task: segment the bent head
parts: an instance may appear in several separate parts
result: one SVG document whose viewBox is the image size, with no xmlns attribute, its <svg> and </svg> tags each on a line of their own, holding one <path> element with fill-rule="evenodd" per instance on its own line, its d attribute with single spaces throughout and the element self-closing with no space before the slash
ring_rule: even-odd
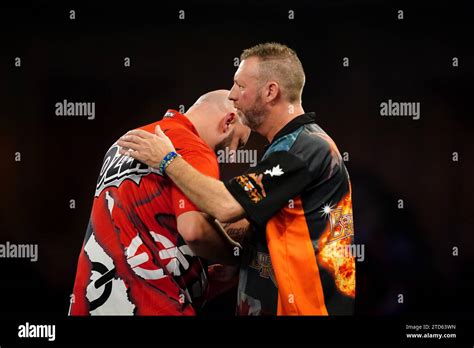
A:
<svg viewBox="0 0 474 348">
<path fill-rule="evenodd" d="M 305 81 L 305 74 L 301 63 L 295 52 L 287 46 L 276 43 L 266 43 L 244 50 L 240 58 L 241 62 L 234 76 L 234 83 L 228 97 L 237 109 L 243 113 L 242 122 L 257 132 L 275 108 L 288 107 L 292 105 L 301 105 L 301 96 Z"/>
<path fill-rule="evenodd" d="M 236 150 L 244 147 L 248 140 L 251 132 L 250 128 L 242 123 L 240 116 L 236 116 L 234 120 L 235 120 L 233 124 L 233 128 L 227 136 L 221 141 L 216 145 L 215 149 L 216 153 L 219 150 L 224 150 L 225 148 L 229 148 L 229 150 Z"/>
<path fill-rule="evenodd" d="M 238 112 L 228 99 L 229 90 L 217 90 L 205 94 L 199 98 L 186 114 L 196 128 L 201 138 L 215 151 L 228 147 L 230 150 L 234 150 L 245 145 L 250 135 L 250 128 L 242 124 Z"/>
</svg>

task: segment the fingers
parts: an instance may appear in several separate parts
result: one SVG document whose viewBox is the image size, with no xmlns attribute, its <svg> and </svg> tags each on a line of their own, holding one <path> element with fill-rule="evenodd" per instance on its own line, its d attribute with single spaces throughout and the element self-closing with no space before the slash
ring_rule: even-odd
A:
<svg viewBox="0 0 474 348">
<path fill-rule="evenodd" d="M 119 154 L 131 157 L 136 158 L 139 156 L 139 152 L 135 150 L 133 150 L 129 148 L 123 147 L 119 147 Z"/>
<path fill-rule="evenodd" d="M 162 131 L 160 126 L 158 124 L 155 128 L 155 135 L 159 137 L 165 137 L 167 138 L 166 134 Z"/>
<path fill-rule="evenodd" d="M 220 271 L 220 270 L 224 269 L 224 266 L 221 264 L 213 264 L 208 266 L 208 270 L 216 271 Z"/>
<path fill-rule="evenodd" d="M 116 142 L 119 147 L 119 153 L 134 158 L 151 167 L 155 167 L 159 165 L 165 155 L 171 151 L 175 151 L 171 140 L 162 132 L 160 127 L 158 125 L 155 129 L 156 134 L 150 133 L 140 129 L 129 131 Z"/>
<path fill-rule="evenodd" d="M 145 140 L 143 137 L 129 133 L 127 133 L 118 140 L 130 142 L 138 144 L 142 144 L 146 141 Z"/>
<path fill-rule="evenodd" d="M 143 159 L 141 155 L 138 151 L 133 151 L 133 150 L 120 147 L 119 149 L 119 153 L 122 155 L 123 155 L 131 157 L 140 161 L 144 160 Z"/>
<path fill-rule="evenodd" d="M 119 154 L 129 156 L 133 151 L 134 153 L 134 151 L 128 148 L 122 147 L 119 146 Z"/>
<path fill-rule="evenodd" d="M 121 148 L 125 148 L 130 149 L 136 151 L 142 148 L 141 144 L 136 144 L 138 143 L 122 140 L 118 140 L 117 143 Z"/>
<path fill-rule="evenodd" d="M 138 151 L 136 151 L 129 149 L 119 147 L 119 153 L 122 155 L 128 156 L 141 162 L 145 164 L 147 156 L 143 154 Z"/>
<path fill-rule="evenodd" d="M 154 137 L 155 135 L 159 137 L 163 137 L 167 138 L 167 137 L 158 124 L 155 128 L 155 134 L 139 129 L 132 130 L 128 132 L 119 139 L 133 142 L 140 143 L 145 139 L 150 139 Z"/>
<path fill-rule="evenodd" d="M 128 154 L 129 151 L 134 151 L 129 149 L 129 148 L 120 147 L 119 145 L 118 149 L 119 147 L 119 154 L 124 155 Z"/>
</svg>

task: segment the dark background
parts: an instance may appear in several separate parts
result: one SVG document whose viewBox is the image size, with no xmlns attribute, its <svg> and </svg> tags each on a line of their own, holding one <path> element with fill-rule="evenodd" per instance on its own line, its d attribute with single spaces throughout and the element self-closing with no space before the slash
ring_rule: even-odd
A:
<svg viewBox="0 0 474 348">
<path fill-rule="evenodd" d="M 159 120 L 168 108 L 189 107 L 198 96 L 212 89 L 230 88 L 235 71 L 234 60 L 246 48 L 268 40 L 284 43 L 296 50 L 305 68 L 307 80 L 302 102 L 306 111 L 315 111 L 320 125 L 350 157 L 346 165 L 351 175 L 356 242 L 365 245 L 365 261 L 357 264 L 357 288 L 356 311 L 357 315 L 404 314 L 450 314 L 467 318 L 473 311 L 473 265 L 474 243 L 471 204 L 474 189 L 468 179 L 473 174 L 472 151 L 473 68 L 472 15 L 465 2 L 422 3 L 365 1 L 259 1 L 246 1 L 186 3 L 176 1 L 155 5 L 137 2 L 97 6 L 37 3 L 29 8 L 3 7 L 0 14 L 1 31 L 0 132 L 1 176 L 0 243 L 39 243 L 39 261 L 1 259 L 0 312 L 2 317 L 31 314 L 66 316 L 78 257 L 90 213 L 96 180 L 106 150 L 124 131 Z M 380 117 L 379 104 L 386 100 L 421 102 L 421 119 Z M 54 104 L 63 100 L 96 102 L 96 118 L 55 116 Z M 233 316 L 233 293 L 210 305 L 206 314 Z M 242 172 L 245 165 L 223 165 L 223 179 Z M 254 133 L 246 148 L 262 150 L 265 141 Z M 14 57 L 22 57 L 22 68 L 14 68 Z M 123 67 L 123 57 L 131 57 L 131 68 Z M 343 57 L 350 57 L 350 67 L 342 67 Z M 69 9 L 76 10 L 76 20 L 69 20 Z M 452 57 L 459 57 L 459 68 L 452 67 Z M 180 9 L 186 10 L 184 22 L 177 17 Z M 397 10 L 404 10 L 404 20 L 397 20 Z M 295 10 L 295 20 L 288 20 L 288 10 Z M 452 152 L 459 152 L 459 162 L 452 162 Z M 69 199 L 76 199 L 76 209 L 69 209 Z M 398 199 L 404 199 L 405 209 L 397 209 Z M 459 257 L 452 256 L 452 247 L 459 247 Z M 21 162 L 14 162 L 15 152 L 21 152 Z M 397 294 L 403 294 L 405 302 L 399 305 Z"/>
</svg>

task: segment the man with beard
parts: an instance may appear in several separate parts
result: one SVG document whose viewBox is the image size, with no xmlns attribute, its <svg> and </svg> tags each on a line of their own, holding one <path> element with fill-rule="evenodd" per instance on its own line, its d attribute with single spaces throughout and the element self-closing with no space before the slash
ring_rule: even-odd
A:
<svg viewBox="0 0 474 348">
<path fill-rule="evenodd" d="M 351 192 L 349 176 L 335 143 L 316 123 L 314 113 L 304 113 L 301 100 L 305 79 L 303 67 L 295 52 L 286 46 L 278 43 L 266 43 L 244 50 L 229 97 L 242 115 L 244 124 L 268 139 L 269 143 L 260 164 L 225 183 L 197 172 L 180 157 L 169 164 L 169 155 L 174 149 L 172 142 L 158 129 L 155 135 L 138 131 L 132 131 L 120 139 L 121 153 L 127 153 L 151 166 L 165 168 L 166 173 L 201 210 L 224 222 L 231 222 L 246 216 L 253 228 L 242 258 L 238 294 L 238 314 L 246 315 L 353 315 L 355 292 L 355 259 L 350 250 L 354 233 L 353 226 Z"/>
<path fill-rule="evenodd" d="M 234 252 L 236 246 L 215 223 L 214 219 L 204 214 L 163 174 L 132 158 L 119 154 L 116 142 L 106 154 L 96 187 L 95 196 L 87 232 L 79 258 L 70 315 L 195 315 L 209 294 L 205 262 L 196 255 L 223 263 L 235 263 Z M 249 137 L 250 129 L 241 123 L 231 102 L 227 99 L 228 91 L 220 90 L 204 94 L 184 115 L 172 109 L 167 111 L 162 120 L 140 128 L 145 132 L 153 132 L 159 124 L 176 145 L 176 150 L 196 171 L 219 180 L 219 168 L 215 151 L 227 147 L 233 150 L 244 145 Z M 218 273 L 224 272 L 218 268 Z"/>
</svg>

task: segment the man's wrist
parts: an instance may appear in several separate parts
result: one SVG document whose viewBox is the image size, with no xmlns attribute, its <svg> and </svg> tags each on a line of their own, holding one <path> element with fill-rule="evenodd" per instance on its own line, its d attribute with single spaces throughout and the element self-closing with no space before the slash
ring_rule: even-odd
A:
<svg viewBox="0 0 474 348">
<path fill-rule="evenodd" d="M 177 158 L 182 156 L 180 155 L 174 151 L 171 151 L 166 155 L 160 163 L 158 167 L 158 172 L 162 174 L 163 176 L 166 172 L 167 167 Z"/>
<path fill-rule="evenodd" d="M 166 173 L 168 177 L 174 176 L 176 173 L 175 168 L 178 163 L 182 161 L 185 162 L 182 157 L 183 156 L 179 155 L 172 161 L 170 163 L 167 167 L 166 169 Z"/>
</svg>

